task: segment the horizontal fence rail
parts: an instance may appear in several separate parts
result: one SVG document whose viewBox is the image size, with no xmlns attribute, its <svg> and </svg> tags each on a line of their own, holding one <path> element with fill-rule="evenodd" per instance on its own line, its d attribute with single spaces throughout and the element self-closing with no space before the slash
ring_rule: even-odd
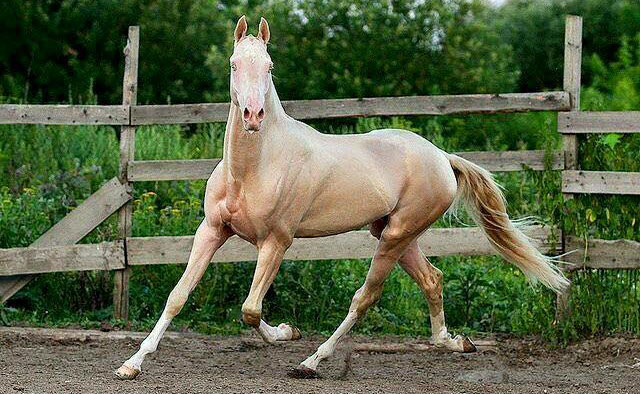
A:
<svg viewBox="0 0 640 394">
<path fill-rule="evenodd" d="M 569 95 L 565 92 L 522 93 L 469 95 L 388 97 L 353 99 L 333 99 L 284 101 L 283 105 L 287 114 L 297 119 L 322 119 L 380 116 L 438 115 L 498 113 L 538 111 L 565 111 L 569 109 Z M 131 125 L 222 122 L 227 120 L 229 109 L 229 103 L 214 103 L 210 104 L 156 105 L 135 106 L 131 108 Z"/>
<path fill-rule="evenodd" d="M 155 181 L 178 180 L 189 180 L 208 179 L 216 166 L 220 163 L 221 159 L 198 159 L 196 160 L 156 160 L 132 161 L 128 163 L 127 175 L 129 181 Z"/>
<path fill-rule="evenodd" d="M 476 114 L 545 111 L 567 111 L 569 107 L 569 95 L 565 92 L 556 92 L 423 96 L 306 100 L 284 101 L 283 106 L 288 114 L 297 119 L 342 118 L 379 116 Z M 0 124 L 53 124 L 76 125 L 133 125 L 223 122 L 227 120 L 230 103 L 204 103 L 200 104 L 157 105 L 22 105 L 6 104 L 0 105 Z"/>
<path fill-rule="evenodd" d="M 95 244 L 83 244 L 63 246 L 56 246 L 45 248 L 34 248 L 30 247 L 22 248 L 0 249 L 0 275 L 37 274 L 42 273 L 72 271 L 103 270 L 125 269 L 124 241 L 114 241 Z"/>
<path fill-rule="evenodd" d="M 194 236 L 158 236 L 156 237 L 131 237 L 126 239 L 126 252 L 123 241 L 104 242 L 99 244 L 87 244 L 36 248 L 32 247 L 24 248 L 0 249 L 0 276 L 31 274 L 53 272 L 95 270 L 112 270 L 123 269 L 125 260 L 130 265 L 187 264 Z M 372 258 L 378 241 L 367 231 L 360 230 L 327 237 L 295 239 L 285 255 L 286 260 L 320 260 Z M 418 240 L 426 256 L 477 255 L 492 255 L 496 254 L 483 232 L 477 227 L 465 228 L 438 228 L 429 230 Z M 257 257 L 257 247 L 234 235 L 217 252 L 212 261 L 217 262 L 232 262 L 255 261 Z M 544 253 L 555 253 L 562 245 L 549 241 L 552 231 L 550 227 L 537 226 L 527 226 L 523 230 Z"/>
<path fill-rule="evenodd" d="M 58 246 L 43 248 L 22 248 L 0 249 L 0 276 L 20 275 L 70 271 L 105 270 L 116 270 L 124 268 L 125 250 L 123 240 L 93 244 L 85 244 Z M 565 250 L 569 253 L 561 259 L 568 264 L 563 267 L 568 271 L 583 269 L 640 269 L 640 242 L 627 240 L 613 240 L 591 239 L 586 243 L 583 239 L 570 236 L 566 240 Z M 316 260 L 372 258 L 378 241 L 366 231 L 354 231 L 349 233 L 320 238 L 296 239 L 284 258 L 290 260 Z M 497 254 L 479 228 L 438 228 L 427 231 L 418 241 L 426 256 L 478 255 L 492 255 Z M 193 236 L 127 237 L 127 255 L 130 265 L 186 264 L 193 240 Z M 232 237 L 215 255 L 213 261 L 223 263 L 255 261 L 258 254 L 254 246 L 237 237 Z M 561 245 L 548 241 L 552 230 L 548 227 L 529 226 L 523 230 L 543 252 L 552 253 L 558 251 Z"/>
<path fill-rule="evenodd" d="M 640 112 L 567 112 L 558 114 L 558 129 L 560 133 L 569 134 L 585 134 L 608 133 L 640 133 Z"/>
<path fill-rule="evenodd" d="M 221 159 L 199 159 L 195 160 L 161 160 L 131 161 L 128 165 L 128 180 L 133 182 L 142 181 L 191 180 L 208 179 L 214 169 L 219 163 Z M 489 171 L 500 172 L 523 171 L 523 165 L 534 170 L 543 170 L 548 169 L 559 170 L 564 168 L 563 151 L 557 151 L 550 153 L 548 158 L 546 152 L 542 150 L 487 152 L 457 152 L 456 154 L 481 166 Z"/>
<path fill-rule="evenodd" d="M 585 268 L 604 269 L 640 269 L 640 242 L 622 239 L 616 240 L 591 239 L 585 244 L 585 240 L 572 236 L 566 238 L 566 251 L 571 253 L 561 258 L 562 260 L 576 264 L 568 268 L 570 270 Z"/>
<path fill-rule="evenodd" d="M 5 104 L 0 106 L 0 124 L 54 124 L 77 125 L 121 125 L 130 123 L 129 106 L 113 105 L 100 106 L 84 105 L 15 105 Z"/>
<path fill-rule="evenodd" d="M 377 241 L 368 231 L 354 231 L 329 237 L 296 239 L 283 257 L 288 260 L 317 260 L 371 258 L 375 252 Z M 492 255 L 496 253 L 480 229 L 469 226 L 469 228 L 440 228 L 428 230 L 418 241 L 426 256 L 475 255 Z M 161 237 L 127 238 L 127 260 L 129 265 L 145 265 L 178 263 L 183 264 L 187 263 L 194 236 L 159 236 Z M 231 237 L 216 253 L 212 261 L 221 262 L 254 261 L 258 255 L 255 246 L 237 237 Z M 524 232 L 534 240 L 534 244 L 546 252 L 556 249 L 559 245 L 548 243 L 551 232 L 550 227 L 528 226 Z"/>
<path fill-rule="evenodd" d="M 605 194 L 640 195 L 640 172 L 624 172 L 565 170 L 562 174 L 562 193 Z"/>
</svg>

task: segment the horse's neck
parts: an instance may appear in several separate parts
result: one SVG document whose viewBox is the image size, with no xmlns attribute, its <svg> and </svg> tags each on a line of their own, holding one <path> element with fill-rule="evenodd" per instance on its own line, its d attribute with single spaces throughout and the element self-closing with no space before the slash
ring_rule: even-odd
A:
<svg viewBox="0 0 640 394">
<path fill-rule="evenodd" d="M 279 151 L 287 139 L 287 128 L 285 124 L 287 117 L 281 104 L 272 82 L 271 86 L 265 98 L 265 117 L 261 130 L 250 134 L 243 128 L 242 113 L 239 107 L 232 102 L 226 127 L 224 145 L 224 157 L 227 179 L 235 183 L 241 183 L 256 175 L 262 160 Z"/>
</svg>

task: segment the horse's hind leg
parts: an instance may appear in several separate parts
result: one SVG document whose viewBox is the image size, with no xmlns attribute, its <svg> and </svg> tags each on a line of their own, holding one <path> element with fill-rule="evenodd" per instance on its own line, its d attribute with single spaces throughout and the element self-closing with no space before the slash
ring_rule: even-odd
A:
<svg viewBox="0 0 640 394">
<path fill-rule="evenodd" d="M 458 335 L 453 339 L 448 332 L 445 323 L 442 294 L 442 282 L 443 276 L 441 271 L 432 265 L 422 253 L 416 240 L 414 240 L 409 246 L 400 260 L 400 265 L 417 283 L 425 295 L 429 305 L 432 334 L 433 343 L 437 346 L 446 348 L 453 351 L 462 352 L 472 352 L 476 351 L 476 347 L 467 337 Z"/>
<path fill-rule="evenodd" d="M 309 357 L 290 373 L 290 376 L 298 378 L 308 378 L 317 376 L 316 371 L 319 363 L 332 355 L 340 341 L 365 314 L 369 307 L 378 300 L 382 292 L 384 282 L 409 243 L 415 237 L 415 233 L 407 232 L 407 229 L 391 220 L 389 225 L 382 232 L 379 243 L 364 284 L 355 294 L 346 317 L 330 338 L 321 345 L 314 354 Z"/>
</svg>

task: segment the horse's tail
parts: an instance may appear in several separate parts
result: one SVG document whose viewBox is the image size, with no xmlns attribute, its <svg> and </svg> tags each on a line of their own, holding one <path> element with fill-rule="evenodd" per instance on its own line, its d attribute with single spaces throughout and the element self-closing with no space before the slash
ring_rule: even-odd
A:
<svg viewBox="0 0 640 394">
<path fill-rule="evenodd" d="M 463 200 L 474 221 L 481 227 L 491 243 L 503 258 L 520 268 L 527 278 L 534 282 L 538 280 L 554 291 L 560 292 L 568 286 L 569 282 L 558 268 L 554 265 L 549 257 L 545 256 L 539 252 L 509 218 L 506 209 L 506 204 L 504 196 L 490 173 L 484 169 L 466 160 L 455 155 L 448 155 L 459 185 L 455 201 Z"/>
</svg>

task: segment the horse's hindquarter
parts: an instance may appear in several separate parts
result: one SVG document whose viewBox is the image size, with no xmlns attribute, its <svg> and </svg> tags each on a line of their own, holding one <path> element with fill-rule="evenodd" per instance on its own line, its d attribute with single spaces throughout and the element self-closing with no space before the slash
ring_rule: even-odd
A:
<svg viewBox="0 0 640 394">
<path fill-rule="evenodd" d="M 412 162 L 418 155 L 412 151 L 425 150 L 425 146 L 412 148 L 411 143 L 428 144 L 419 137 L 415 140 L 406 137 L 407 132 L 398 133 L 381 131 L 362 135 L 325 136 L 322 140 L 322 155 L 318 159 L 324 162 L 329 162 L 328 171 L 308 211 L 304 216 L 296 235 L 300 237 L 313 237 L 344 232 L 359 228 L 389 214 L 396 207 L 411 175 L 418 165 Z"/>
</svg>

